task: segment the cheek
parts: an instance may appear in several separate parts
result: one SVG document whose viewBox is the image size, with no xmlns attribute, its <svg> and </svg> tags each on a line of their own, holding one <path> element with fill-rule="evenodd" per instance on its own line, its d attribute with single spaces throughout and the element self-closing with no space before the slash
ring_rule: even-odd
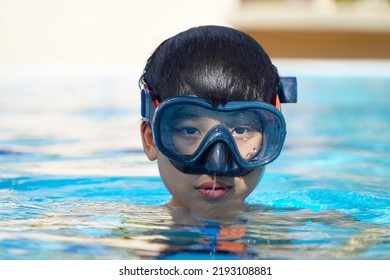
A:
<svg viewBox="0 0 390 280">
<path fill-rule="evenodd" d="M 176 177 L 179 175 L 176 169 L 171 163 L 168 159 L 160 154 L 158 154 L 157 159 L 158 167 L 160 175 L 166 186 L 171 186 Z"/>
<path fill-rule="evenodd" d="M 239 184 L 244 195 L 244 196 L 248 196 L 256 187 L 259 183 L 265 171 L 265 167 L 261 168 L 259 168 L 254 170 L 241 178 L 241 177 L 237 180 L 240 180 Z"/>
<path fill-rule="evenodd" d="M 250 174 L 248 174 L 247 178 L 244 179 L 244 180 L 249 182 L 247 183 L 255 186 L 259 183 L 263 176 L 265 172 L 265 167 L 264 167 L 253 170 Z"/>
<path fill-rule="evenodd" d="M 192 186 L 192 176 L 183 173 L 176 169 L 169 160 L 169 159 L 162 155 L 158 154 L 157 160 L 159 172 L 162 179 L 165 185 L 172 195 L 177 195 L 179 191 L 185 190 Z"/>
</svg>

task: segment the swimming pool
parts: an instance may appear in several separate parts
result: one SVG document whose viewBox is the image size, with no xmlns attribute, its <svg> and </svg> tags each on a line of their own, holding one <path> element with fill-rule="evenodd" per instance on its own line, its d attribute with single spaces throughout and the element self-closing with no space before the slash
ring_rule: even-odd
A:
<svg viewBox="0 0 390 280">
<path fill-rule="evenodd" d="M 299 84 L 299 103 L 282 106 L 288 128 L 287 140 L 281 156 L 269 166 L 261 183 L 247 201 L 251 206 L 234 221 L 223 223 L 196 219 L 184 220 L 171 215 L 171 210 L 162 205 L 170 198 L 158 175 L 155 163 L 148 162 L 142 151 L 138 130 L 140 118 L 137 79 L 142 68 L 118 66 L 75 67 L 59 65 L 2 66 L 0 82 L 0 259 L 390 259 L 390 128 L 390 76 L 388 63 L 317 62 L 285 61 L 279 69 L 281 74 L 297 73 Z M 350 73 L 357 66 L 361 67 L 359 74 Z"/>
</svg>

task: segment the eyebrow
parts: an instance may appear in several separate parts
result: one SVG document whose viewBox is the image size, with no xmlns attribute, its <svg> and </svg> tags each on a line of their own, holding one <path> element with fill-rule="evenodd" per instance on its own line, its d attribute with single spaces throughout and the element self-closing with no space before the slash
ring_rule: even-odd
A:
<svg viewBox="0 0 390 280">
<path fill-rule="evenodd" d="M 193 118 L 198 118 L 205 117 L 205 115 L 203 114 L 201 114 L 209 111 L 210 110 L 203 110 L 200 112 L 197 110 L 194 111 L 192 108 L 181 108 L 174 112 L 174 118 L 186 119 Z"/>
<path fill-rule="evenodd" d="M 174 114 L 174 118 L 181 119 L 185 119 L 198 118 L 203 117 L 202 115 L 194 113 L 191 113 L 183 111 L 184 112 L 177 112 Z"/>
</svg>

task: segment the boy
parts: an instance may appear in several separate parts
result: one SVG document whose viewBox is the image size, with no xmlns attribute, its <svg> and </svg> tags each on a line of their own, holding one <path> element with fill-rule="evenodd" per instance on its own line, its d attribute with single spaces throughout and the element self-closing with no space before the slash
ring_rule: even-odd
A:
<svg viewBox="0 0 390 280">
<path fill-rule="evenodd" d="M 244 33 L 230 28 L 217 26 L 203 26 L 190 29 L 164 41 L 149 58 L 140 81 L 142 100 L 142 115 L 141 134 L 144 150 L 149 160 L 156 160 L 162 180 L 172 196 L 166 206 L 187 210 L 198 217 L 217 219 L 234 215 L 243 210 L 245 198 L 252 192 L 263 176 L 266 165 L 277 158 L 282 148 L 286 134 L 284 117 L 280 112 L 280 100 L 284 102 L 295 102 L 296 94 L 296 84 L 295 79 L 280 78 L 276 68 L 262 48 L 256 41 Z"/>
</svg>

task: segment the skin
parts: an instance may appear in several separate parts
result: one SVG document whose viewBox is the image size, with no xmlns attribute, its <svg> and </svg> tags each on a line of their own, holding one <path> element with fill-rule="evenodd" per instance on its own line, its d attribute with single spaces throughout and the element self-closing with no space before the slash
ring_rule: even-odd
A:
<svg viewBox="0 0 390 280">
<path fill-rule="evenodd" d="M 186 209 L 194 215 L 201 218 L 219 220 L 235 216 L 243 210 L 244 205 L 244 201 L 255 188 L 260 181 L 266 168 L 259 168 L 254 170 L 245 176 L 239 177 L 217 176 L 215 179 L 217 187 L 221 189 L 221 195 L 215 198 L 211 198 L 204 195 L 199 189 L 206 186 L 209 188 L 214 184 L 214 177 L 209 175 L 203 174 L 196 175 L 182 173 L 173 166 L 169 159 L 159 152 L 154 143 L 152 129 L 148 123 L 141 123 L 141 134 L 144 151 L 149 160 L 153 161 L 157 160 L 160 175 L 165 185 L 171 194 L 173 198 L 166 204 L 173 208 Z"/>
</svg>

